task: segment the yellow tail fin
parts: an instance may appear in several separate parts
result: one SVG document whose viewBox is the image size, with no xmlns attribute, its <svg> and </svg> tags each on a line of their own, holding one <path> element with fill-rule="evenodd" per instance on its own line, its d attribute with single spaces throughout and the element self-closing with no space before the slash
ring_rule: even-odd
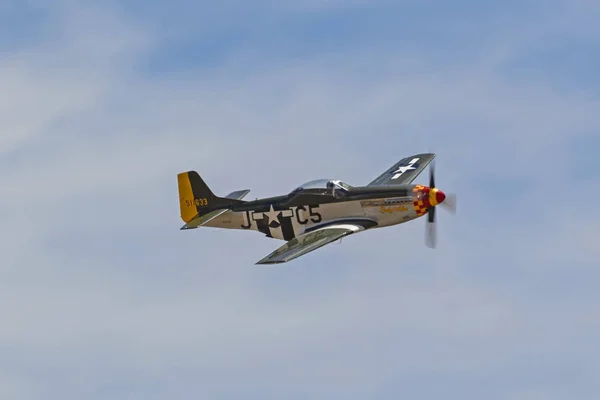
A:
<svg viewBox="0 0 600 400">
<path fill-rule="evenodd" d="M 187 223 L 198 213 L 194 200 L 193 192 L 190 180 L 187 172 L 178 174 L 178 188 L 180 200 L 180 215 L 183 221 Z"/>
<path fill-rule="evenodd" d="M 178 174 L 178 188 L 180 200 L 180 214 L 183 221 L 187 223 L 200 213 L 205 213 L 213 209 L 214 205 L 215 196 L 195 170 Z"/>
<path fill-rule="evenodd" d="M 203 216 L 214 210 L 227 208 L 236 204 L 245 203 L 241 200 L 250 190 L 237 191 L 230 194 L 225 198 L 215 196 L 214 194 L 196 171 L 188 171 L 178 174 L 178 187 L 180 202 L 180 214 L 182 219 L 186 224 L 191 221 L 197 216 Z"/>
</svg>

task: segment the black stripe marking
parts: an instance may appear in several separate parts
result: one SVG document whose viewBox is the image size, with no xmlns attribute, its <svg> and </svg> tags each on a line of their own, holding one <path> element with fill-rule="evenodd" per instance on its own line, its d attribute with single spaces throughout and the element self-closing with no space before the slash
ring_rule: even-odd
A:
<svg viewBox="0 0 600 400">
<path fill-rule="evenodd" d="M 270 227 L 269 229 L 267 218 L 263 218 L 263 219 L 256 220 L 257 228 L 257 229 L 268 237 L 273 237 L 270 232 Z"/>
<path fill-rule="evenodd" d="M 281 227 L 282 233 L 284 240 L 288 241 L 293 239 L 295 236 L 292 220 L 293 217 L 283 217 L 280 212 L 279 217 L 279 221 L 281 221 Z"/>
</svg>

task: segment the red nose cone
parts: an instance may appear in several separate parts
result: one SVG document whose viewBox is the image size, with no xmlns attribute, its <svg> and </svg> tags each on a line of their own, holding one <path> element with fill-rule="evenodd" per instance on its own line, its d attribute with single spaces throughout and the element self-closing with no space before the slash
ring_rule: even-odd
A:
<svg viewBox="0 0 600 400">
<path fill-rule="evenodd" d="M 440 204 L 445 200 L 446 196 L 442 191 L 438 189 L 436 192 L 436 200 L 438 204 Z"/>
</svg>

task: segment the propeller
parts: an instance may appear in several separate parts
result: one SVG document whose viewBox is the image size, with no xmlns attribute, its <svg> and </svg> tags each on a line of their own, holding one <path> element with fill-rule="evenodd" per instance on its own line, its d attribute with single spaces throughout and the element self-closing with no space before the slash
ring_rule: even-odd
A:
<svg viewBox="0 0 600 400">
<path fill-rule="evenodd" d="M 437 240 L 436 215 L 436 206 L 432 207 L 429 207 L 427 211 L 427 221 L 425 242 L 427 247 L 432 248 L 436 248 Z M 456 194 L 445 194 L 445 198 L 439 205 L 453 214 L 456 214 Z M 435 164 L 433 160 L 430 165 L 429 173 L 430 175 L 429 185 L 430 189 L 435 189 Z"/>
</svg>

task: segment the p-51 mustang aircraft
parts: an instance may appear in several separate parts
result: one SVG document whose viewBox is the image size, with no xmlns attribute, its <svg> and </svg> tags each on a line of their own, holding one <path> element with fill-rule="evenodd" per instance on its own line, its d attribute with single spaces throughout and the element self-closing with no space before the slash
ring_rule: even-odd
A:
<svg viewBox="0 0 600 400">
<path fill-rule="evenodd" d="M 255 264 L 273 264 L 287 262 L 346 236 L 366 230 L 400 224 L 427 215 L 426 245 L 435 249 L 435 213 L 437 204 L 445 206 L 454 213 L 456 209 L 455 196 L 446 194 L 435 187 L 435 170 L 431 164 L 429 186 L 410 184 L 435 158 L 435 154 L 424 153 L 402 159 L 366 186 L 351 186 L 339 180 L 323 179 L 307 182 L 285 195 L 247 201 L 242 200 L 250 190 L 241 190 L 233 192 L 224 197 L 218 197 L 212 192 L 197 172 L 191 171 L 178 174 L 178 185 L 181 217 L 185 223 L 181 230 L 193 229 L 203 226 L 258 231 L 271 238 L 281 239 L 288 241 L 269 255 L 260 260 Z"/>
</svg>

